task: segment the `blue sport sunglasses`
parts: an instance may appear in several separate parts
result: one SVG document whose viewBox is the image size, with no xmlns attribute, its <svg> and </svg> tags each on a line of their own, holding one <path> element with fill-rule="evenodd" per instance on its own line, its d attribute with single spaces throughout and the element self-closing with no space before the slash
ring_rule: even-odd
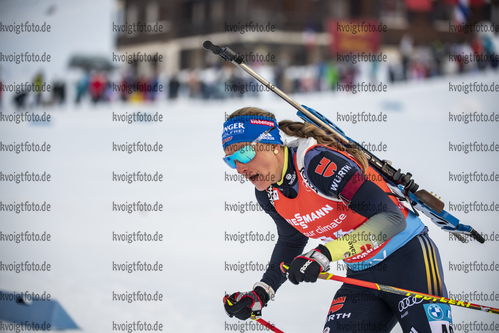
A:
<svg viewBox="0 0 499 333">
<path fill-rule="evenodd" d="M 262 140 L 266 134 L 270 132 L 276 128 L 274 125 L 273 127 L 267 130 L 261 134 L 253 141 L 248 145 L 242 147 L 234 153 L 230 155 L 223 157 L 223 159 L 230 168 L 237 169 L 235 162 L 236 160 L 241 163 L 245 164 L 249 162 L 256 156 L 256 152 L 254 148 L 258 142 Z"/>
</svg>

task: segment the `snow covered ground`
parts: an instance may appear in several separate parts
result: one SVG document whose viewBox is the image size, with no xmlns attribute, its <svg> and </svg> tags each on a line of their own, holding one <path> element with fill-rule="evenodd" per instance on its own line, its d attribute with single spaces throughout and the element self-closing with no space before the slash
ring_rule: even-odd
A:
<svg viewBox="0 0 499 333">
<path fill-rule="evenodd" d="M 51 182 L 3 182 L 0 200 L 4 203 L 22 202 L 51 203 L 51 212 L 1 212 L 2 232 L 7 234 L 27 231 L 52 234 L 51 242 L 0 242 L 3 263 L 30 261 L 52 264 L 51 272 L 26 273 L 0 272 L 2 290 L 46 292 L 60 302 L 84 331 L 93 332 L 111 331 L 112 324 L 136 321 L 161 322 L 166 332 L 215 332 L 233 329 L 238 322 L 225 316 L 221 300 L 225 292 L 248 289 L 261 277 L 261 271 L 235 272 L 231 267 L 249 262 L 254 269 L 266 263 L 274 242 L 231 242 L 225 235 L 251 232 L 276 234 L 271 219 L 259 211 L 235 212 L 227 208 L 240 203 L 255 203 L 252 185 L 231 180 L 235 173 L 223 164 L 220 137 L 225 114 L 245 105 L 258 105 L 275 112 L 279 119 L 297 119 L 292 108 L 276 97 L 263 93 L 261 98 L 203 102 L 186 100 L 152 105 L 120 104 L 43 109 L 51 114 L 53 120 L 47 125 L 0 123 L 0 140 L 4 143 L 36 142 L 52 144 L 51 152 L 25 153 L 1 152 L 1 171 L 6 174 L 26 172 L 51 173 Z M 314 107 L 335 122 L 350 136 L 370 144 L 386 143 L 387 151 L 377 155 L 392 160 L 395 166 L 412 173 L 421 187 L 436 192 L 447 205 L 472 202 L 497 203 L 497 182 L 451 182 L 448 175 L 474 172 L 497 173 L 498 152 L 449 152 L 449 145 L 472 142 L 499 143 L 497 123 L 475 123 L 449 122 L 449 114 L 477 112 L 489 115 L 497 112 L 497 95 L 489 93 L 458 94 L 448 92 L 449 80 L 441 79 L 392 88 L 387 94 L 317 95 L 294 96 L 298 102 Z M 497 285 L 497 242 L 462 244 L 451 239 L 427 220 L 433 238 L 440 248 L 448 290 L 454 294 L 474 292 L 494 293 Z M 279 290 L 276 300 L 264 312 L 264 317 L 287 332 L 320 331 L 330 302 L 339 283 L 319 281 L 315 284 L 295 286 L 286 284 Z M 499 212 L 474 212 L 455 211 L 455 215 L 485 234 L 497 233 L 495 222 Z M 113 115 L 139 112 L 164 114 L 163 123 L 131 124 L 113 121 Z M 162 212 L 130 213 L 113 211 L 113 204 L 138 201 L 164 204 Z M 130 233 L 135 231 L 157 232 L 165 237 L 162 242 L 113 242 L 113 233 Z M 113 173 L 130 173 L 136 171 L 163 174 L 163 182 L 131 183 L 113 181 Z M 164 264 L 161 272 L 114 272 L 112 264 L 139 261 Z M 128 153 L 113 151 L 113 144 L 139 142 L 164 145 L 161 153 Z M 163 294 L 162 302 L 126 302 L 113 300 L 113 292 L 120 294 L 136 291 Z M 387 122 L 338 122 L 335 114 L 346 115 L 359 111 L 386 114 Z M 478 321 L 493 323 L 495 316 L 467 309 L 454 308 L 455 323 Z M 484 83 L 499 82 L 499 75 L 456 77 L 453 82 L 479 81 Z M 494 271 L 462 271 L 464 264 L 476 261 L 494 265 Z M 497 299 L 474 302 L 498 307 Z M 343 268 L 333 264 L 333 271 L 344 275 Z M 385 105 L 398 105 L 397 110 L 391 112 Z"/>
<path fill-rule="evenodd" d="M 28 262 L 52 264 L 50 272 L 20 272 L 0 271 L 0 289 L 19 292 L 51 293 L 85 332 L 111 332 L 114 324 L 124 324 L 138 321 L 163 324 L 163 332 L 184 332 L 257 331 L 258 324 L 248 325 L 227 317 L 221 304 L 224 293 L 249 290 L 262 274 L 258 269 L 267 263 L 274 244 L 270 241 L 232 242 L 230 236 L 248 232 L 276 235 L 272 219 L 258 211 L 231 211 L 231 207 L 247 203 L 252 208 L 256 202 L 251 184 L 232 180 L 236 174 L 222 162 L 221 129 L 225 115 L 243 106 L 254 105 L 273 111 L 279 119 L 297 119 L 293 108 L 269 92 L 257 97 L 217 101 L 179 100 L 175 102 L 160 101 L 154 104 L 103 104 L 96 107 L 86 103 L 78 107 L 71 105 L 32 110 L 38 114 L 49 113 L 53 119 L 47 124 L 0 122 L 0 141 L 4 144 L 30 142 L 51 144 L 51 152 L 0 152 L 0 171 L 4 174 L 34 173 L 51 175 L 50 182 L 0 182 L 0 201 L 5 204 L 27 202 L 50 203 L 51 212 L 0 212 L 0 231 L 5 234 L 18 234 L 25 231 L 51 234 L 51 242 L 0 242 L 0 261 L 5 264 Z M 498 152 L 463 152 L 464 144 L 499 144 L 498 122 L 450 121 L 456 116 L 475 112 L 482 115 L 498 114 L 498 92 L 449 92 L 449 85 L 473 82 L 499 85 L 499 74 L 488 72 L 389 86 L 387 93 L 325 94 L 295 95 L 295 100 L 318 110 L 360 143 L 385 146 L 387 151 L 375 152 L 379 157 L 391 160 L 396 167 L 410 172 L 421 187 L 436 193 L 462 222 L 487 235 L 497 235 L 498 211 L 462 211 L 467 203 L 498 205 L 497 181 L 452 181 L 464 173 L 498 174 Z M 424 218 L 440 251 L 448 290 L 458 298 L 468 294 L 482 293 L 481 299 L 470 299 L 475 303 L 499 307 L 497 291 L 499 238 L 484 244 L 457 242 Z M 276 300 L 264 309 L 262 317 L 286 332 L 321 332 L 330 303 L 340 283 L 320 281 L 314 284 L 285 285 L 278 291 Z M 495 315 L 453 307 L 456 332 L 472 331 L 468 323 L 497 324 Z M 145 213 L 113 211 L 113 203 L 123 204 L 137 201 L 162 204 L 162 211 Z M 163 264 L 162 271 L 129 273 L 113 270 L 113 262 L 120 265 L 137 261 Z M 125 115 L 138 112 L 164 115 L 163 122 L 130 124 L 113 120 L 113 115 Z M 138 171 L 163 175 L 163 181 L 130 183 L 113 180 L 113 175 Z M 124 234 L 138 231 L 162 234 L 161 242 L 126 242 L 113 240 L 113 234 Z M 113 144 L 139 143 L 163 144 L 162 152 L 113 152 Z M 119 301 L 116 296 L 140 291 L 163 296 L 161 301 Z M 362 112 L 386 115 L 386 122 L 353 122 L 351 116 Z M 34 69 L 28 65 L 4 71 L 5 78 L 21 80 Z M 49 45 L 49 50 L 72 49 L 78 38 L 72 38 Z M 3 52 L 20 52 L 19 44 L 1 42 Z M 10 101 L 3 104 L 3 115 L 14 114 Z M 102 41 L 99 50 L 111 50 L 110 39 Z M 332 272 L 345 275 L 343 267 L 333 264 Z M 9 12 L 13 21 L 23 17 L 17 10 Z M 247 263 L 252 270 L 244 272 L 233 269 Z M 33 5 L 42 14 L 46 8 L 34 0 Z M 110 24 L 109 17 L 102 13 L 102 25 Z M 110 8 L 110 2 L 102 2 L 103 13 Z M 45 48 L 34 44 L 30 52 Z"/>
</svg>

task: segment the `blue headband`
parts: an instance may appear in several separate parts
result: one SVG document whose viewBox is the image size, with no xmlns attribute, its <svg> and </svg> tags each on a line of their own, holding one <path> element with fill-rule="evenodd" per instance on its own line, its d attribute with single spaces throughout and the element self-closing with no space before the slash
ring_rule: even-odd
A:
<svg viewBox="0 0 499 333">
<path fill-rule="evenodd" d="M 229 119 L 223 125 L 222 142 L 224 150 L 229 145 L 242 142 L 251 142 L 259 137 L 264 132 L 275 125 L 275 129 L 266 134 L 260 141 L 262 143 L 279 144 L 283 143 L 281 139 L 276 120 L 270 117 L 260 116 L 253 116 L 239 116 Z"/>
</svg>

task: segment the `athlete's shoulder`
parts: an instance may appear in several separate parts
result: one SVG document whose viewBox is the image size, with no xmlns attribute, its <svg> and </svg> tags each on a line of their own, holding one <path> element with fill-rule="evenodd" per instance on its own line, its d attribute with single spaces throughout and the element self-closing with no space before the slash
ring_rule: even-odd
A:
<svg viewBox="0 0 499 333">
<path fill-rule="evenodd" d="M 353 158 L 330 147 L 322 146 L 314 146 L 308 150 L 304 157 L 304 175 L 310 183 L 313 186 L 322 193 L 332 197 L 337 198 L 345 185 L 356 172 L 361 171 L 360 167 Z"/>
<path fill-rule="evenodd" d="M 321 145 L 315 145 L 310 147 L 306 150 L 306 154 L 304 156 L 304 162 L 305 166 L 310 165 L 312 161 L 316 161 L 319 159 L 316 157 L 320 156 L 319 162 L 323 158 L 329 159 L 331 161 L 335 161 L 341 164 L 346 164 L 344 163 L 353 164 L 357 164 L 354 157 L 350 154 L 344 151 L 340 151 L 335 148 L 329 146 Z"/>
</svg>

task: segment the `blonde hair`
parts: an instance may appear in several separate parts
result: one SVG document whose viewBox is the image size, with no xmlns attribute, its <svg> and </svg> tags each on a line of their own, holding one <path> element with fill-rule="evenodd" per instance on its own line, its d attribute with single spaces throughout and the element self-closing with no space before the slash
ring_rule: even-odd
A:
<svg viewBox="0 0 499 333">
<path fill-rule="evenodd" d="M 354 145 L 346 145 L 342 143 L 333 134 L 329 134 L 312 124 L 307 122 L 296 122 L 288 120 L 283 120 L 278 123 L 279 129 L 287 135 L 289 136 L 301 138 L 307 138 L 312 137 L 317 140 L 318 144 L 329 146 L 339 151 L 344 151 L 353 156 L 355 160 L 359 163 L 363 171 L 366 172 L 368 166 L 368 162 L 364 154 Z M 256 107 L 244 107 L 233 112 L 228 118 L 229 119 L 239 116 L 253 115 L 256 116 L 264 116 L 276 119 L 274 114 L 272 113 Z"/>
</svg>

